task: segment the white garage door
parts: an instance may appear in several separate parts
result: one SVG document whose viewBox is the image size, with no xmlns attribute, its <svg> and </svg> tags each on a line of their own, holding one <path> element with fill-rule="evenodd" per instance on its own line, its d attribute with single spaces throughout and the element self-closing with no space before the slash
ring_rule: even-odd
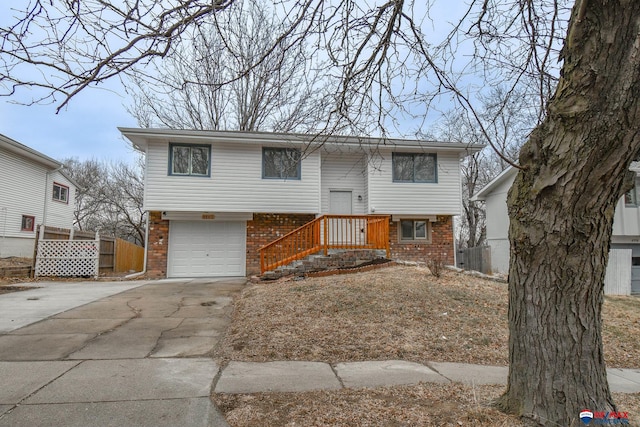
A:
<svg viewBox="0 0 640 427">
<path fill-rule="evenodd" d="M 169 236 L 168 277 L 204 277 L 227 276 L 245 276 L 246 222 L 240 221 L 218 222 L 196 221 L 171 221 Z"/>
</svg>

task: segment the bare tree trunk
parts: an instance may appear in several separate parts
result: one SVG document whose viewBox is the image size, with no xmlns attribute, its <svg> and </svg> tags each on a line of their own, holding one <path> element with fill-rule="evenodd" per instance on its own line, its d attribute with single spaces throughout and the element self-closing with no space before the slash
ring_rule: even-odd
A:
<svg viewBox="0 0 640 427">
<path fill-rule="evenodd" d="M 637 158 L 640 148 L 640 3 L 636 0 L 578 0 L 573 11 L 568 35 L 565 41 L 563 74 L 556 93 L 549 106 L 548 117 L 534 132 L 521 152 L 520 163 L 522 167 L 509 194 L 511 257 L 509 275 L 510 370 L 507 390 L 498 402 L 498 407 L 544 426 L 578 426 L 581 409 L 607 411 L 615 408 L 608 386 L 601 338 L 603 286 L 616 203 L 631 186 L 633 174 L 628 171 L 631 161 Z"/>
</svg>

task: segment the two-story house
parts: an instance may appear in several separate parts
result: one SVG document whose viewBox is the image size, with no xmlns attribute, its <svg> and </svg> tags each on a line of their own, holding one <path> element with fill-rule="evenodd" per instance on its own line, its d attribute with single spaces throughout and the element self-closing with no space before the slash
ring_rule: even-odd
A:
<svg viewBox="0 0 640 427">
<path fill-rule="evenodd" d="M 121 128 L 121 133 L 146 156 L 144 208 L 148 213 L 147 274 L 154 277 L 239 276 L 261 272 L 259 248 L 326 214 L 374 217 L 385 216 L 388 248 L 392 258 L 423 261 L 435 256 L 447 264 L 454 264 L 453 219 L 461 210 L 460 159 L 482 147 L 442 142 L 326 136 L 218 131 L 189 131 Z M 339 232 L 343 237 L 373 234 L 372 224 L 349 219 L 348 226 Z M 302 251 L 301 242 L 294 245 Z"/>
<path fill-rule="evenodd" d="M 33 149 L 3 135 L 0 135 L 0 257 L 33 257 L 36 227 L 41 224 L 70 229 L 73 224 L 74 199 L 76 191 L 76 185 L 63 170 L 63 164 Z"/>
<path fill-rule="evenodd" d="M 605 281 L 605 292 L 617 294 L 640 293 L 640 199 L 636 191 L 640 183 L 637 178 L 635 188 L 620 199 L 616 207 L 613 225 L 611 248 Z M 510 246 L 508 238 L 509 219 L 507 208 L 507 194 L 517 175 L 517 169 L 511 167 L 506 169 L 477 193 L 472 199 L 484 201 L 486 210 L 486 235 L 487 243 L 491 250 L 491 264 L 493 273 L 507 273 L 509 268 Z M 630 169 L 636 173 L 640 173 L 640 164 L 635 163 Z"/>
</svg>

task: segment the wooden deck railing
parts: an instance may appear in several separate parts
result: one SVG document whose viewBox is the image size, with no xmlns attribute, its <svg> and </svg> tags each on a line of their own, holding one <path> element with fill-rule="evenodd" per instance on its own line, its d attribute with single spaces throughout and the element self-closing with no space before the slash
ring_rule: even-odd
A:
<svg viewBox="0 0 640 427">
<path fill-rule="evenodd" d="M 309 255 L 323 251 L 326 256 L 330 249 L 377 249 L 386 250 L 388 258 L 390 252 L 389 243 L 389 216 L 347 215 L 324 215 L 260 248 L 260 260 L 262 273 L 304 258 Z"/>
</svg>

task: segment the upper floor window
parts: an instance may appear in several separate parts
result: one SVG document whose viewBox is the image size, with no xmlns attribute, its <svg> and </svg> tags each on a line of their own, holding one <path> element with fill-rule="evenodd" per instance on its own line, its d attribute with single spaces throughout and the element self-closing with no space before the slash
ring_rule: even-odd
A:
<svg viewBox="0 0 640 427">
<path fill-rule="evenodd" d="M 437 160 L 435 154 L 394 153 L 393 154 L 393 182 L 408 182 L 437 183 Z"/>
<path fill-rule="evenodd" d="M 21 231 L 34 231 L 35 218 L 36 217 L 27 215 L 23 215 L 22 218 L 21 227 Z"/>
<path fill-rule="evenodd" d="M 292 148 L 268 148 L 264 147 L 262 155 L 263 171 L 263 178 L 296 179 L 301 179 L 301 150 Z"/>
<path fill-rule="evenodd" d="M 69 197 L 69 187 L 66 186 L 58 183 L 54 183 L 53 186 L 53 197 L 52 195 L 53 200 L 59 201 L 64 203 L 68 203 Z"/>
<path fill-rule="evenodd" d="M 207 145 L 175 144 L 170 144 L 169 169 L 169 175 L 196 176 L 201 176 L 206 177 L 210 176 L 210 167 L 211 147 Z"/>
</svg>

